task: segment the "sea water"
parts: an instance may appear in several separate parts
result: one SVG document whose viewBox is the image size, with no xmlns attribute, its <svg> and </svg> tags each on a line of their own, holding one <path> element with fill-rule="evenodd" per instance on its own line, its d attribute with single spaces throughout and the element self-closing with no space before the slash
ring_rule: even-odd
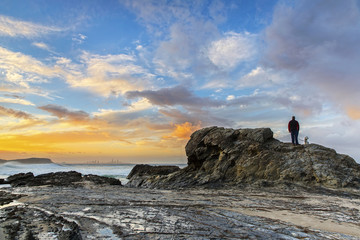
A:
<svg viewBox="0 0 360 240">
<path fill-rule="evenodd" d="M 124 185 L 128 181 L 126 178 L 127 176 L 135 165 L 136 164 L 57 164 L 53 163 L 49 164 L 24 164 L 13 162 L 8 162 L 0 165 L 0 178 L 5 179 L 10 176 L 19 173 L 23 173 L 32 172 L 36 176 L 42 174 L 54 172 L 60 172 L 75 171 L 80 173 L 84 175 L 87 174 L 92 174 L 101 176 L 112 177 L 120 180 Z M 184 164 L 171 164 L 181 167 L 181 168 L 187 166 Z"/>
</svg>

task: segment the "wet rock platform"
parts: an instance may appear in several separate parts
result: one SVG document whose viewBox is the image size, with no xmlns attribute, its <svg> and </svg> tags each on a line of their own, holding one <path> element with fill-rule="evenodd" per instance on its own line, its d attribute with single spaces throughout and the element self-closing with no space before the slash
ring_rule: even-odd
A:
<svg viewBox="0 0 360 240">
<path fill-rule="evenodd" d="M 275 188 L 197 189 L 170 190 L 148 189 L 106 185 L 102 186 L 82 183 L 82 186 L 39 186 L 15 188 L 10 187 L 0 189 L 1 196 L 0 219 L 0 239 L 360 239 L 360 190 L 314 190 Z"/>
</svg>

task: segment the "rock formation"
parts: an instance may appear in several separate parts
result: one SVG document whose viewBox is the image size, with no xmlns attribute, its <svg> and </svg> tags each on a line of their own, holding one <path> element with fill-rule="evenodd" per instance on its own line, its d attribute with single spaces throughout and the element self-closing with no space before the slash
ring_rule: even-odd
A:
<svg viewBox="0 0 360 240">
<path fill-rule="evenodd" d="M 141 186 L 142 182 L 148 178 L 150 176 L 160 176 L 167 175 L 174 172 L 178 171 L 181 169 L 177 166 L 152 166 L 145 164 L 139 164 L 134 167 L 126 178 L 131 179 L 130 184 L 129 182 L 128 186 L 135 187 Z"/>
<path fill-rule="evenodd" d="M 5 183 L 9 184 L 13 187 L 26 186 L 40 186 L 44 185 L 57 186 L 69 186 L 79 182 L 89 181 L 98 184 L 117 185 L 121 185 L 121 182 L 117 179 L 105 177 L 94 175 L 88 175 L 82 176 L 82 174 L 75 171 L 71 171 L 67 172 L 59 172 L 43 174 L 35 176 L 31 172 L 27 173 L 21 173 L 13 175 L 8 177 Z"/>
<path fill-rule="evenodd" d="M 194 132 L 186 146 L 186 154 L 188 158 L 188 167 L 164 176 L 154 175 L 143 177 L 142 182 L 137 186 L 148 187 L 171 188 L 198 186 L 202 185 L 212 187 L 227 185 L 258 184 L 265 186 L 277 184 L 296 184 L 310 186 L 320 186 L 334 188 L 349 187 L 360 188 L 360 165 L 347 155 L 337 154 L 335 150 L 315 144 L 293 146 L 289 143 L 283 143 L 273 138 L 273 133 L 269 128 L 249 129 L 228 129 L 216 127 L 209 127 Z M 131 185 L 136 176 L 132 176 L 128 184 Z"/>
</svg>

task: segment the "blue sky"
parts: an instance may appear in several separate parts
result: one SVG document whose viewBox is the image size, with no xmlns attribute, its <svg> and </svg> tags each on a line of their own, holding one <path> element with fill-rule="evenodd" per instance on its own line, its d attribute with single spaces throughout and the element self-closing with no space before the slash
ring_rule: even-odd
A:
<svg viewBox="0 0 360 240">
<path fill-rule="evenodd" d="M 50 157 L 56 161 L 81 162 L 92 160 L 108 161 L 116 159 L 126 162 L 186 162 L 184 147 L 191 133 L 199 128 L 213 125 L 235 128 L 271 127 L 277 139 L 288 142 L 287 123 L 294 114 L 301 123 L 300 139 L 308 136 L 310 142 L 320 144 L 349 155 L 359 161 L 360 155 L 358 150 L 360 119 L 359 91 L 360 33 L 360 1 L 304 1 L 223 1 L 219 0 L 177 1 L 128 0 L 60 1 L 32 1 L 2 0 L 0 4 L 0 125 L 0 153 L 4 159 L 34 156 Z"/>
</svg>

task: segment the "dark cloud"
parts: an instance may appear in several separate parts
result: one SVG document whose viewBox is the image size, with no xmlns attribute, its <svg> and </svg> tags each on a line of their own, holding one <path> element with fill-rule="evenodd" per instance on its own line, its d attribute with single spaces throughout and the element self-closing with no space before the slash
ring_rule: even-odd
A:
<svg viewBox="0 0 360 240">
<path fill-rule="evenodd" d="M 44 106 L 38 107 L 40 109 L 46 111 L 59 118 L 62 119 L 77 120 L 75 121 L 81 120 L 85 120 L 89 118 L 89 114 L 83 111 L 72 111 L 65 108 L 61 106 L 52 104 L 49 104 Z"/>
<path fill-rule="evenodd" d="M 197 108 L 208 107 L 219 107 L 225 104 L 225 102 L 209 99 L 211 98 L 202 98 L 195 95 L 183 86 L 178 86 L 170 88 L 163 88 L 159 90 L 155 91 L 150 90 L 140 91 L 133 91 L 127 92 L 125 96 L 129 99 L 132 99 L 142 97 L 148 99 L 149 102 L 155 105 L 162 106 L 173 106 L 180 105 L 186 107 L 193 107 Z"/>
<path fill-rule="evenodd" d="M 30 119 L 34 119 L 34 117 L 32 115 L 25 112 L 12 109 L 8 108 L 7 108 L 0 106 L 0 116 L 3 115 L 16 118 Z"/>
<path fill-rule="evenodd" d="M 295 87 L 301 80 L 301 83 L 326 94 L 327 98 L 341 105 L 346 110 L 352 109 L 360 112 L 360 106 L 358 102 L 353 101 L 358 98 L 360 87 L 360 70 L 359 66 L 360 58 L 360 11 L 358 1 L 352 0 L 345 1 L 329 0 L 320 0 L 318 1 L 306 0 L 304 1 L 297 1 L 293 7 L 282 5 L 277 6 L 275 11 L 272 24 L 266 30 L 266 38 L 267 50 L 263 62 L 265 66 L 288 73 L 292 77 L 297 79 L 298 83 L 294 82 Z"/>
</svg>

